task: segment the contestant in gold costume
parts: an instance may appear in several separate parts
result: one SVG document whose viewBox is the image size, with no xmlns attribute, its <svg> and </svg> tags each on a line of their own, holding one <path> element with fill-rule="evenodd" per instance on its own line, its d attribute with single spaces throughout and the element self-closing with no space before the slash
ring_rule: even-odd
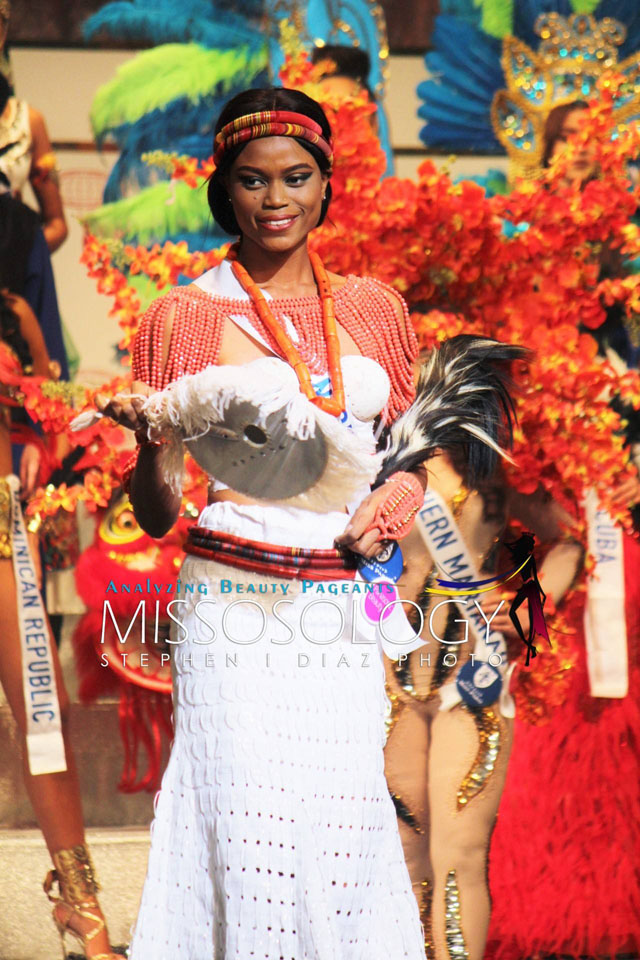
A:
<svg viewBox="0 0 640 960">
<path fill-rule="evenodd" d="M 506 775 L 513 734 L 514 702 L 506 691 L 511 670 L 504 664 L 502 691 L 495 702 L 473 708 L 456 697 L 452 683 L 476 647 L 470 630 L 466 641 L 465 610 L 430 592 L 439 573 L 418 525 L 403 542 L 405 572 L 402 581 L 402 596 L 420 605 L 426 619 L 422 635 L 430 644 L 414 652 L 403 662 L 386 661 L 388 690 L 392 707 L 385 757 L 387 780 L 395 802 L 401 836 L 415 894 L 421 907 L 428 957 L 477 960 L 483 957 L 490 915 L 487 863 L 490 839 Z M 518 497 L 496 478 L 477 491 L 465 488 L 462 469 L 443 456 L 429 461 L 429 488 L 449 509 L 465 547 L 482 577 L 492 576 L 498 543 L 510 516 L 518 516 L 544 543 L 558 539 L 545 558 L 541 572 L 544 589 L 551 599 L 557 602 L 568 588 L 581 561 L 581 548 L 571 539 L 560 539 L 563 514 L 550 502 Z M 521 649 L 504 606 L 493 619 L 490 627 L 503 633 L 517 656 Z M 497 591 L 477 597 L 489 619 L 499 601 Z M 435 510 L 423 517 L 427 523 L 435 514 Z"/>
</svg>

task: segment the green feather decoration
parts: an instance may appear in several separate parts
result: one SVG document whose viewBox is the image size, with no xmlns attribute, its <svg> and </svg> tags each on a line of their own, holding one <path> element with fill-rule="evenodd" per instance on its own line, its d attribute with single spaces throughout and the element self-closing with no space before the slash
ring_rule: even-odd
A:
<svg viewBox="0 0 640 960">
<path fill-rule="evenodd" d="M 591 15 L 600 4 L 601 0 L 570 0 L 573 11 L 577 14 L 584 14 Z"/>
<path fill-rule="evenodd" d="M 123 124 L 134 123 L 150 111 L 160 108 L 179 98 L 189 98 L 193 103 L 214 92 L 223 95 L 234 88 L 249 84 L 258 72 L 266 66 L 268 60 L 266 47 L 257 53 L 251 53 L 247 47 L 225 50 L 209 49 L 194 43 L 184 44 L 164 44 L 144 51 L 120 67 L 113 79 L 99 89 L 93 101 L 90 117 L 96 137 Z"/>
<path fill-rule="evenodd" d="M 513 33 L 513 6 L 514 0 L 474 0 L 475 5 L 482 8 L 481 28 L 484 32 L 492 36 L 500 39 Z"/>
<path fill-rule="evenodd" d="M 159 238 L 186 233 L 193 233 L 205 230 L 211 219 L 205 191 L 198 188 L 194 189 L 179 181 L 164 181 L 146 188 L 136 195 L 104 205 L 81 219 L 89 230 L 100 238 L 117 238 L 147 246 Z"/>
</svg>

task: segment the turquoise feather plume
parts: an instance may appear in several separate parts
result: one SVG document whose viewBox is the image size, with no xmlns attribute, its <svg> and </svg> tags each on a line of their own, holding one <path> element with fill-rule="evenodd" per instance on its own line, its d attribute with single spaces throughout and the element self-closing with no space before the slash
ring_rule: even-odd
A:
<svg viewBox="0 0 640 960">
<path fill-rule="evenodd" d="M 481 12 L 474 0 L 440 0 L 439 7 L 439 13 L 448 16 L 453 16 L 474 26 L 480 27 L 481 21 Z"/>
<path fill-rule="evenodd" d="M 127 124 L 133 124 L 150 111 L 163 108 L 181 96 L 195 104 L 199 100 L 214 93 L 221 96 L 250 81 L 266 64 L 266 48 L 254 53 L 246 47 L 230 50 L 209 49 L 194 43 L 184 44 L 175 43 L 162 45 L 143 52 L 121 66 L 112 80 L 99 89 L 92 104 L 90 119 L 97 137 L 114 128 Z"/>
<path fill-rule="evenodd" d="M 206 233 L 210 224 L 213 233 L 212 221 L 204 189 L 193 189 L 179 181 L 165 182 L 150 186 L 133 196 L 103 205 L 97 210 L 83 217 L 83 222 L 91 232 L 102 238 L 120 238 L 126 242 L 148 245 L 156 242 L 160 243 L 184 233 Z"/>
<path fill-rule="evenodd" d="M 107 5 L 87 19 L 83 27 L 85 39 L 90 40 L 103 33 L 115 39 L 125 39 L 147 45 L 158 45 L 173 41 L 186 43 L 193 41 L 210 48 L 231 48 L 243 45 L 253 49 L 259 49 L 264 42 L 260 26 L 260 13 L 252 3 L 234 4 L 234 9 L 211 0 L 156 0 L 152 3 L 147 0 L 118 0 Z M 237 11 L 241 6 L 245 8 L 242 14 Z"/>
<path fill-rule="evenodd" d="M 102 236 L 119 236 L 130 242 L 146 243 L 185 238 L 211 246 L 223 239 L 216 233 L 201 191 L 192 191 L 182 183 L 167 185 L 165 171 L 146 167 L 141 154 L 158 149 L 203 158 L 211 154 L 213 127 L 223 103 L 236 93 L 251 86 L 267 86 L 272 80 L 275 65 L 269 63 L 268 46 L 273 43 L 272 31 L 265 29 L 265 10 L 272 14 L 274 24 L 284 13 L 276 0 L 145 0 L 115 0 L 86 20 L 84 31 L 87 39 L 106 35 L 126 42 L 152 46 L 121 67 L 114 79 L 98 92 L 90 115 L 99 144 L 108 134 L 122 151 L 105 188 L 105 206 L 85 219 L 88 226 Z M 313 0 L 304 8 L 309 36 L 330 40 L 333 35 L 333 15 L 336 11 L 372 56 L 372 86 L 380 79 L 378 52 L 380 39 L 368 0 Z M 380 117 L 381 135 L 386 130 L 385 117 Z"/>
<path fill-rule="evenodd" d="M 434 49 L 425 56 L 429 79 L 418 85 L 418 95 L 423 101 L 417 113 L 426 122 L 420 133 L 421 139 L 429 146 L 448 150 L 499 153 L 502 149 L 495 138 L 490 120 L 490 107 L 494 92 L 505 85 L 504 74 L 500 62 L 501 44 L 497 39 L 489 36 L 470 23 L 451 16 L 437 16 L 432 39 Z"/>
</svg>

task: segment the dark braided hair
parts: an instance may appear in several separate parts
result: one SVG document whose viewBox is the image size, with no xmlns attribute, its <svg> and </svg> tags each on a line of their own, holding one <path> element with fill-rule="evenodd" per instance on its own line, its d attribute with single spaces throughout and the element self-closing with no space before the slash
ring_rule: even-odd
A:
<svg viewBox="0 0 640 960">
<path fill-rule="evenodd" d="M 8 297 L 0 289 L 0 338 L 14 351 L 25 373 L 32 365 L 32 359 L 28 345 L 21 332 L 19 318 L 12 308 Z"/>
<path fill-rule="evenodd" d="M 0 71 L 0 114 L 4 111 L 8 101 L 12 94 L 12 89 L 6 77 Z"/>
<path fill-rule="evenodd" d="M 552 155 L 555 144 L 561 137 L 565 120 L 572 113 L 576 111 L 587 110 L 589 105 L 586 101 L 580 100 L 576 100 L 571 102 L 559 105 L 551 109 L 546 119 L 543 134 L 543 147 L 542 166 L 546 168 L 550 165 Z"/>
<path fill-rule="evenodd" d="M 7 193 L 1 193 L 0 198 L 0 288 L 8 288 L 12 293 L 22 296 L 24 292 L 29 258 L 37 231 L 40 225 L 38 214 L 19 200 Z"/>
<path fill-rule="evenodd" d="M 311 63 L 316 64 L 326 60 L 335 62 L 336 68 L 335 73 L 328 73 L 327 77 L 344 77 L 356 81 L 367 93 L 371 101 L 375 103 L 377 99 L 369 84 L 368 80 L 371 68 L 371 60 L 366 50 L 355 46 L 326 44 L 320 47 L 315 45 L 311 53 Z"/>
</svg>

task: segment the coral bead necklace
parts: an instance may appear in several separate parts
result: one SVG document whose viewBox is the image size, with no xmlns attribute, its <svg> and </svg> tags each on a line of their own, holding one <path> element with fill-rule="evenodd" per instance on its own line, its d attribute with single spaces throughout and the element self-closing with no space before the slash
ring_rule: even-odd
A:
<svg viewBox="0 0 640 960">
<path fill-rule="evenodd" d="M 334 300 L 330 282 L 322 261 L 317 254 L 309 252 L 314 277 L 319 291 L 322 305 L 323 329 L 326 346 L 332 394 L 330 398 L 318 396 L 314 391 L 308 366 L 302 359 L 298 351 L 283 328 L 278 322 L 262 292 L 244 267 L 234 258 L 231 263 L 233 273 L 254 304 L 260 319 L 277 344 L 287 362 L 291 365 L 297 376 L 302 391 L 310 401 L 324 411 L 337 417 L 341 415 L 345 407 L 345 395 L 340 360 L 340 349 L 334 307 Z"/>
</svg>

